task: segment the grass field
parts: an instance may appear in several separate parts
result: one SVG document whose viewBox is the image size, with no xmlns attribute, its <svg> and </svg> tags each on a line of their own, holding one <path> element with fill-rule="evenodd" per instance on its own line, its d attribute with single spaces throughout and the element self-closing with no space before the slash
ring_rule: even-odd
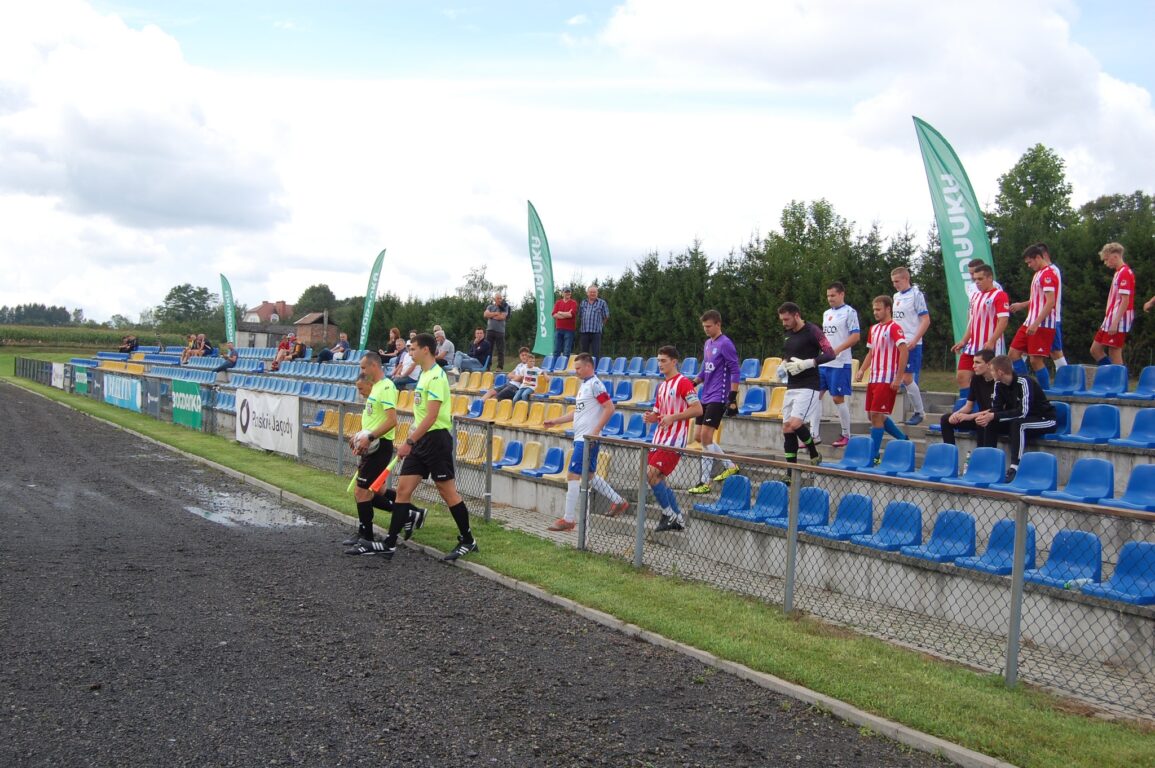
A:
<svg viewBox="0 0 1155 768">
<path fill-rule="evenodd" d="M 779 608 L 694 583 L 635 570 L 625 562 L 574 550 L 490 523 L 476 527 L 483 549 L 476 561 L 499 572 L 608 613 L 652 631 L 837 698 L 868 711 L 1020 766 L 1047 768 L 1125 766 L 1155 766 L 1155 728 L 1145 724 L 1102 720 L 1087 713 L 1085 707 L 1024 686 L 1008 691 L 998 676 L 979 673 L 803 617 L 786 617 Z M 86 412 L 271 483 L 348 514 L 353 508 L 342 478 L 298 464 L 287 458 L 255 451 L 225 439 L 189 431 L 139 415 L 23 381 L 16 383 Z M 422 542 L 447 550 L 455 543 L 456 529 L 446 514 L 434 514 L 421 532 Z M 11 354 L 0 355 L 0 376 L 11 378 L 13 367 Z M 67 352 L 44 356 L 67 360 Z"/>
</svg>

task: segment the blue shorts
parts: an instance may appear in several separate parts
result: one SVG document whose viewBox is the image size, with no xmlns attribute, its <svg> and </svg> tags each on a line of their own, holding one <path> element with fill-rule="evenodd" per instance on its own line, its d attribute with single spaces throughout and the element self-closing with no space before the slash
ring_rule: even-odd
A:
<svg viewBox="0 0 1155 768">
<path fill-rule="evenodd" d="M 914 381 L 918 382 L 920 377 L 922 362 L 922 345 L 919 344 L 909 350 L 909 353 L 905 372 L 912 374 Z"/>
<path fill-rule="evenodd" d="M 584 452 L 584 447 L 587 443 L 583 440 L 575 440 L 569 468 L 569 472 L 580 476 L 583 472 Z M 589 458 L 591 466 L 591 474 L 596 471 L 598 455 L 600 444 L 595 442 L 590 444 Z"/>
<path fill-rule="evenodd" d="M 828 392 L 834 396 L 848 396 L 852 394 L 851 377 L 852 365 L 846 365 L 839 367 L 819 366 L 820 386 L 820 391 Z"/>
<path fill-rule="evenodd" d="M 1061 325 L 1061 322 L 1055 324 L 1055 332 L 1053 342 L 1051 347 L 1051 351 L 1057 351 L 1061 352 L 1063 349 Z"/>
</svg>

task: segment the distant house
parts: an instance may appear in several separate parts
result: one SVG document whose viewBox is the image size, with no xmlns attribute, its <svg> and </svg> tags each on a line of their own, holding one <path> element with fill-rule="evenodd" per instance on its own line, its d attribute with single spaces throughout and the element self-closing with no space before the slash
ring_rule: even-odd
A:
<svg viewBox="0 0 1155 768">
<path fill-rule="evenodd" d="M 330 322 L 326 324 L 324 313 L 316 312 L 307 314 L 298 320 L 294 324 L 298 338 L 306 345 L 312 347 L 331 347 L 336 343 L 340 329 Z"/>
<path fill-rule="evenodd" d="M 270 302 L 266 300 L 256 307 L 249 308 L 241 319 L 243 323 L 269 325 L 288 324 L 290 319 L 293 315 L 295 307 L 282 301 Z"/>
<path fill-rule="evenodd" d="M 284 337 L 295 332 L 295 327 L 290 321 L 295 308 L 283 301 L 270 302 L 263 300 L 260 305 L 248 309 L 237 326 L 237 347 L 261 348 L 277 346 Z"/>
</svg>

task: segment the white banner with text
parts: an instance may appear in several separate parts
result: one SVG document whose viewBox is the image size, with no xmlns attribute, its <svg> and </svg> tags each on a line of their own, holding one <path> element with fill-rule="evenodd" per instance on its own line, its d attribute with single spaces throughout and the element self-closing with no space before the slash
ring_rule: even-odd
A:
<svg viewBox="0 0 1155 768">
<path fill-rule="evenodd" d="M 238 388 L 236 392 L 236 440 L 240 442 L 295 456 L 299 456 L 299 398 L 292 396 L 276 395 Z"/>
</svg>

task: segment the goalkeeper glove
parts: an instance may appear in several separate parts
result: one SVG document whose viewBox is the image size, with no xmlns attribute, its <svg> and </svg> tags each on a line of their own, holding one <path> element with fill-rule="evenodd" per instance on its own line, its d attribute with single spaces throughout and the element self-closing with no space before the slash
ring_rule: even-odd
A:
<svg viewBox="0 0 1155 768">
<path fill-rule="evenodd" d="M 731 391 L 729 393 L 729 397 L 726 410 L 728 416 L 736 416 L 738 413 L 737 392 Z"/>
<path fill-rule="evenodd" d="M 797 375 L 801 372 L 815 367 L 815 363 L 813 359 L 801 359 L 794 357 L 784 364 L 785 368 L 790 375 Z"/>
</svg>

